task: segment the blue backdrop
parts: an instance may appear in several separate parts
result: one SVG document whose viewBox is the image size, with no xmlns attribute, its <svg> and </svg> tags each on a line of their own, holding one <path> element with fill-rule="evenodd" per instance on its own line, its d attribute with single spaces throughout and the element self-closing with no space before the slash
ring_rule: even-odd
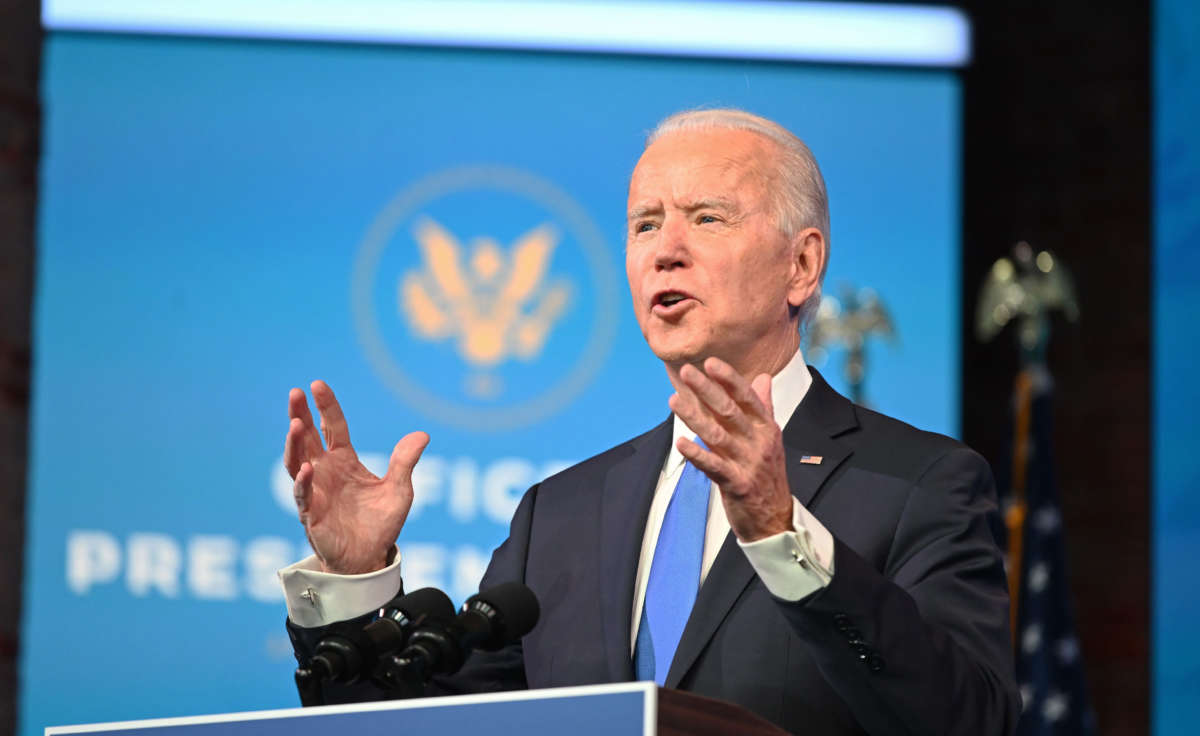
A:
<svg viewBox="0 0 1200 736">
<path fill-rule="evenodd" d="M 954 434 L 958 417 L 959 83 L 952 72 L 607 56 L 51 33 L 44 58 L 45 121 L 36 299 L 34 390 L 20 731 L 36 735 L 45 725 L 292 706 L 291 657 L 274 570 L 307 553 L 281 463 L 287 389 L 323 377 L 338 391 L 360 453 L 378 467 L 400 435 L 419 427 L 434 436 L 415 478 L 418 502 L 401 541 L 407 584 L 441 586 L 460 599 L 471 592 L 522 491 L 546 474 L 650 427 L 666 417 L 669 385 L 634 324 L 623 275 L 624 191 L 646 131 L 669 112 L 699 105 L 738 105 L 776 119 L 807 139 L 827 174 L 833 218 L 829 292 L 845 281 L 874 287 L 888 304 L 901 334 L 898 346 L 871 345 L 870 402 L 919 426 Z M 825 373 L 843 387 L 836 362 Z"/>
<path fill-rule="evenodd" d="M 1153 481 L 1153 704 L 1154 732 L 1159 736 L 1194 734 L 1200 717 L 1200 634 L 1195 625 L 1200 616 L 1200 588 L 1196 581 L 1195 562 L 1200 553 L 1200 456 L 1196 451 L 1200 436 L 1196 428 L 1196 411 L 1200 409 L 1200 385 L 1192 372 L 1200 357 L 1200 291 L 1196 290 L 1200 267 L 1200 149 L 1195 136 L 1200 115 L 1200 7 L 1189 0 L 1158 0 L 1154 8 L 1154 228 Z"/>
</svg>

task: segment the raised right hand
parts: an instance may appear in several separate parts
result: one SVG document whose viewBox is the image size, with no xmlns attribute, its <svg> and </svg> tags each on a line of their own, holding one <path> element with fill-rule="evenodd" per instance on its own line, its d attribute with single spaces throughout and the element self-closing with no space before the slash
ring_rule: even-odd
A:
<svg viewBox="0 0 1200 736">
<path fill-rule="evenodd" d="M 411 478 L 413 468 L 430 439 L 424 432 L 412 432 L 399 441 L 391 454 L 386 475 L 379 479 L 360 462 L 350 442 L 346 420 L 332 390 L 322 380 L 311 383 L 311 391 L 321 419 L 321 435 L 314 425 L 304 392 L 296 387 L 289 392 L 288 411 L 291 419 L 285 443 L 284 463 L 294 482 L 294 494 L 300 517 L 313 550 L 327 572 L 346 574 L 366 573 L 382 568 L 411 508 L 413 497 Z"/>
</svg>

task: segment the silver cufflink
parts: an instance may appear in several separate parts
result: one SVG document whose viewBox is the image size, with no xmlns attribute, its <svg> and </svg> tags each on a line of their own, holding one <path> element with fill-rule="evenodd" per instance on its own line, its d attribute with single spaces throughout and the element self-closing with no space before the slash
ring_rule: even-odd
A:
<svg viewBox="0 0 1200 736">
<path fill-rule="evenodd" d="M 805 556 L 798 550 L 793 549 L 792 554 L 793 560 L 803 568 L 807 569 L 809 564 Z"/>
</svg>

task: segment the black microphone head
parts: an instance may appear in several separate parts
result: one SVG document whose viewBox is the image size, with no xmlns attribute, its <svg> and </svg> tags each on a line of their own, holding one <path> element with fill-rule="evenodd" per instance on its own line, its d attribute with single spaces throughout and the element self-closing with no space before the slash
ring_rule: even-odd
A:
<svg viewBox="0 0 1200 736">
<path fill-rule="evenodd" d="M 501 584 L 472 596 L 464 605 L 464 611 L 475 611 L 483 614 L 491 623 L 491 634 L 486 640 L 479 644 L 478 648 L 486 650 L 495 650 L 517 641 L 532 630 L 536 624 L 540 614 L 540 608 L 536 597 L 532 590 L 522 583 L 513 581 Z"/>
<path fill-rule="evenodd" d="M 423 618 L 429 618 L 448 621 L 455 617 L 455 608 L 450 598 L 443 591 L 430 587 L 426 587 L 392 600 L 383 608 L 383 616 L 394 618 L 397 611 L 407 619 L 413 621 Z"/>
</svg>

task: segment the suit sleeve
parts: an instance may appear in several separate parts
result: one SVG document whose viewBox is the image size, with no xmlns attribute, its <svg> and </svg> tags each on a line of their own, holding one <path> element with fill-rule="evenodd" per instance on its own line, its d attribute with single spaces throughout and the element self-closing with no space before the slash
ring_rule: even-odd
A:
<svg viewBox="0 0 1200 736">
<path fill-rule="evenodd" d="M 835 537 L 834 563 L 837 567 L 829 586 L 798 602 L 776 601 L 796 632 L 807 643 L 825 678 L 849 705 L 865 730 L 872 734 L 1011 734 L 1019 711 L 1009 635 L 1007 590 L 1003 563 L 988 523 L 997 511 L 994 484 L 987 463 L 973 451 L 959 447 L 936 459 L 914 484 L 898 521 L 884 570 L 880 571 Z"/>
<path fill-rule="evenodd" d="M 470 655 L 460 671 L 452 675 L 435 677 L 427 687 L 424 696 L 476 692 L 487 692 L 527 688 L 521 644 L 517 643 L 495 652 L 477 651 Z M 510 535 L 494 552 L 480 585 L 481 590 L 509 581 L 523 581 L 533 512 L 538 486 L 534 485 L 527 491 L 517 508 L 510 526 Z M 305 666 L 314 654 L 317 645 L 324 636 L 346 629 L 359 630 L 373 619 L 374 612 L 366 612 L 359 616 L 333 625 L 307 628 L 299 626 L 288 618 L 286 625 L 297 661 Z M 387 699 L 389 694 L 366 677 L 348 684 L 326 683 L 322 686 L 322 704 L 361 702 Z"/>
</svg>

